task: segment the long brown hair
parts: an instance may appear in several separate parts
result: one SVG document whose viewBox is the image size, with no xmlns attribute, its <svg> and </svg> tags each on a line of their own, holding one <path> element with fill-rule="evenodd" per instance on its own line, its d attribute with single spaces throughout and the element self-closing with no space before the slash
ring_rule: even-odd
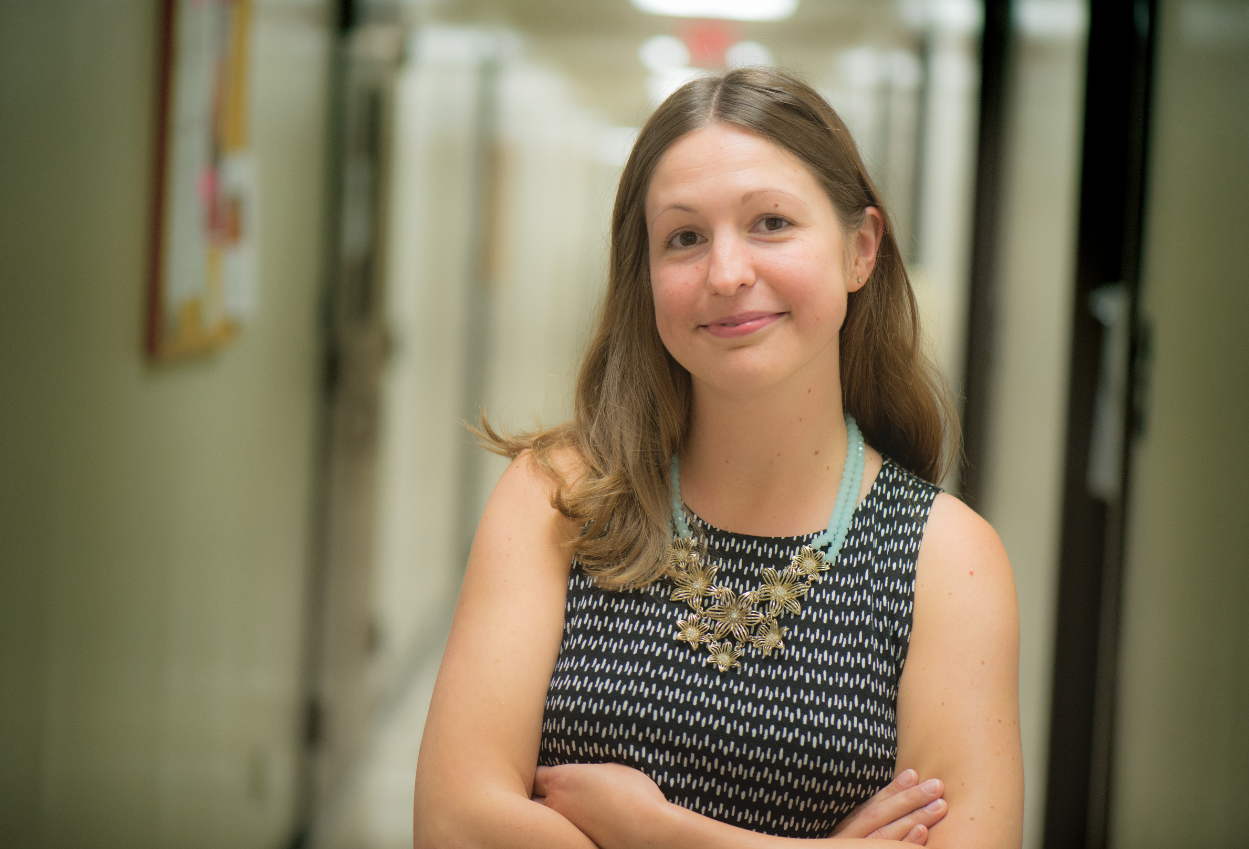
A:
<svg viewBox="0 0 1249 849">
<path fill-rule="evenodd" d="M 813 89 L 794 77 L 770 69 L 744 68 L 692 81 L 670 96 L 646 122 L 624 168 L 614 205 L 607 293 L 577 383 L 572 421 L 549 430 L 519 435 L 498 434 L 483 417 L 481 433 L 488 448 L 513 457 L 527 448 L 558 482 L 553 505 L 584 529 L 570 544 L 580 565 L 605 588 L 641 586 L 665 574 L 672 492 L 667 475 L 671 456 L 682 448 L 689 427 L 691 376 L 668 353 L 659 336 L 650 284 L 648 242 L 644 208 L 651 178 L 662 155 L 681 137 L 714 123 L 735 124 L 768 139 L 802 160 L 826 191 L 847 235 L 862 227 L 868 206 L 878 208 L 886 226 L 870 280 L 850 296 L 840 338 L 840 371 L 845 411 L 855 416 L 868 442 L 906 469 L 932 482 L 940 480 L 953 456 L 958 427 L 946 385 L 921 346 L 917 306 L 887 212 L 843 121 Z M 568 452 L 577 459 L 576 474 L 566 478 Z"/>
</svg>

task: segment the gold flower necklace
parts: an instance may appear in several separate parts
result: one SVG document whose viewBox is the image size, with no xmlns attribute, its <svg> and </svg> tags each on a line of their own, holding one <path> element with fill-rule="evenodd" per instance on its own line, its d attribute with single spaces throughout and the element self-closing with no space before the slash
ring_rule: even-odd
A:
<svg viewBox="0 0 1249 849">
<path fill-rule="evenodd" d="M 834 509 L 827 529 L 796 553 L 788 566 L 779 572 L 771 567 L 763 569 L 761 585 L 740 595 L 729 588 L 715 583 L 718 566 L 708 561 L 705 538 L 696 540 L 689 526 L 680 496 L 678 457 L 674 454 L 670 463 L 673 539 L 668 548 L 668 575 L 673 585 L 671 599 L 686 602 L 693 612 L 677 622 L 676 640 L 688 643 L 694 649 L 704 645 L 709 655 L 704 659 L 722 672 L 738 667 L 748 645 L 768 657 L 774 649 L 783 650 L 787 630 L 778 624 L 777 618 L 784 613 L 801 613 L 800 600 L 834 563 L 847 536 L 861 486 L 865 462 L 865 441 L 853 417 L 846 415 L 847 452 Z"/>
</svg>

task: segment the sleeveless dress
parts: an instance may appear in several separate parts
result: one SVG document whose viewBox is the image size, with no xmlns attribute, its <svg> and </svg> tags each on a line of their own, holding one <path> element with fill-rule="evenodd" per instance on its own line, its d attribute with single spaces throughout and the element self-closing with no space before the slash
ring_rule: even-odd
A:
<svg viewBox="0 0 1249 849">
<path fill-rule="evenodd" d="M 766 657 L 748 648 L 739 667 L 722 673 L 705 661 L 708 651 L 675 640 L 677 620 L 690 613 L 686 603 L 669 599 L 673 587 L 666 579 L 633 591 L 604 591 L 573 562 L 568 588 L 563 641 L 545 702 L 539 765 L 614 762 L 637 768 L 653 779 L 669 801 L 726 823 L 772 835 L 810 838 L 829 835 L 839 820 L 893 779 L 897 751 L 896 699 L 911 628 L 916 560 L 929 511 L 938 489 L 887 460 L 855 515 L 837 562 L 801 601 L 801 613 L 782 613 L 778 623 L 788 629 L 784 648 Z M 784 538 L 753 537 L 719 530 L 695 518 L 691 525 L 708 538 L 708 561 L 718 564 L 717 583 L 740 593 L 758 587 L 763 568 L 782 569 L 816 534 Z"/>
</svg>

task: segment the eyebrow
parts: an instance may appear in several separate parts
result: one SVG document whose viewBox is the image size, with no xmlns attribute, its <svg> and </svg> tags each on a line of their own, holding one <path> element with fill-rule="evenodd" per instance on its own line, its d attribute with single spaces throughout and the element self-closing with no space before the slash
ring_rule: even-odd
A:
<svg viewBox="0 0 1249 849">
<path fill-rule="evenodd" d="M 674 210 L 686 212 L 694 215 L 696 212 L 693 207 L 683 204 L 669 204 L 658 211 L 654 217 L 657 219 L 668 212 Z"/>
<path fill-rule="evenodd" d="M 746 202 L 751 200 L 760 195 L 775 193 L 786 195 L 788 197 L 801 201 L 801 198 L 786 190 L 778 188 L 763 188 L 749 191 L 742 196 L 741 201 Z M 673 210 L 680 211 L 692 214 L 698 213 L 693 207 L 680 203 L 666 205 L 655 214 L 654 218 L 657 219 L 668 212 Z"/>
<path fill-rule="evenodd" d="M 764 188 L 750 191 L 746 193 L 742 196 L 742 201 L 744 202 L 752 199 L 759 195 L 774 193 L 779 193 L 798 200 L 802 199 L 787 190 L 776 188 Z"/>
</svg>

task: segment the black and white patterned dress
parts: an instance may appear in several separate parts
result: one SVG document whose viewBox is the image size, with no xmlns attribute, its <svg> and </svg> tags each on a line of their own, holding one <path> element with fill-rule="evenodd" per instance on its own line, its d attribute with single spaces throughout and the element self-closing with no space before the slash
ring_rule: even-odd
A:
<svg viewBox="0 0 1249 849">
<path fill-rule="evenodd" d="M 896 699 L 911 628 L 916 560 L 928 514 L 938 489 L 887 460 L 867 496 L 859 506 L 837 562 L 802 600 L 802 612 L 779 617 L 788 632 L 784 649 L 765 657 L 752 648 L 743 655 L 740 668 L 721 673 L 705 662 L 707 651 L 675 640 L 676 622 L 690 611 L 684 603 L 670 600 L 672 586 L 665 580 L 635 591 L 601 591 L 574 563 L 568 589 L 563 641 L 548 692 L 542 730 L 539 764 L 618 762 L 639 769 L 656 781 L 668 800 L 718 820 L 758 832 L 795 837 L 827 836 L 842 817 L 893 779 L 897 749 Z M 741 593 L 758 586 L 763 568 L 783 569 L 800 547 L 817 535 L 766 539 L 722 531 L 695 520 L 709 542 L 709 558 L 720 566 L 716 582 Z"/>
</svg>

